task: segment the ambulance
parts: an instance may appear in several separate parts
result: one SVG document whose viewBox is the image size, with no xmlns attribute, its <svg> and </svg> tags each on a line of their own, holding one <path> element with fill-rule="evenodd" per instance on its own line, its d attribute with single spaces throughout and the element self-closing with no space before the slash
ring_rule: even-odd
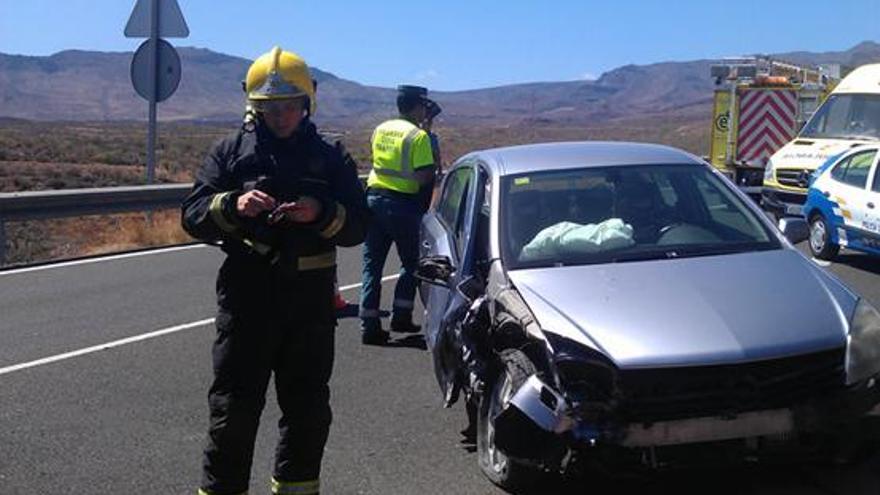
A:
<svg viewBox="0 0 880 495">
<path fill-rule="evenodd" d="M 809 185 L 817 168 L 831 158 L 859 145 L 880 142 L 880 64 L 868 64 L 855 69 L 840 81 L 796 137 L 773 154 L 766 164 L 761 199 L 763 208 L 778 217 L 789 216 L 801 216 Z"/>
</svg>

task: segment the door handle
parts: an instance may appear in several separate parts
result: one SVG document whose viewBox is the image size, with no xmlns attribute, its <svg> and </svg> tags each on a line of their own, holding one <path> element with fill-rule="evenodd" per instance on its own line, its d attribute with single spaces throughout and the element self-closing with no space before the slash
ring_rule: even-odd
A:
<svg viewBox="0 0 880 495">
<path fill-rule="evenodd" d="M 868 202 L 867 205 L 868 208 L 873 209 L 875 206 L 873 202 Z"/>
<path fill-rule="evenodd" d="M 430 249 L 431 247 L 431 243 L 428 241 L 423 241 L 422 246 L 423 248 Z"/>
</svg>

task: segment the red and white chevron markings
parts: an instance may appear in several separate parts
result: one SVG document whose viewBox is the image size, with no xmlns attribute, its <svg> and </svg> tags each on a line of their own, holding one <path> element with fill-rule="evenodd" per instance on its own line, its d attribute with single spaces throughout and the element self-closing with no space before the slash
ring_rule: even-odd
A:
<svg viewBox="0 0 880 495">
<path fill-rule="evenodd" d="M 795 90 L 740 90 L 739 95 L 740 107 L 737 146 L 737 161 L 759 161 L 763 164 L 771 155 L 794 137 L 796 130 L 797 96 Z"/>
</svg>

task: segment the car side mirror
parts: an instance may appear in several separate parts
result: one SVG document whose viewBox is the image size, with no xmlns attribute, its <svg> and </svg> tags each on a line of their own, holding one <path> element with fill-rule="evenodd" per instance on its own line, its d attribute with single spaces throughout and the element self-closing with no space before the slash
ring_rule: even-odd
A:
<svg viewBox="0 0 880 495">
<path fill-rule="evenodd" d="M 809 228 L 805 219 L 797 217 L 787 217 L 779 219 L 778 228 L 787 239 L 794 244 L 799 243 L 809 238 Z"/>
<path fill-rule="evenodd" d="M 420 259 L 418 265 L 415 275 L 416 278 L 430 284 L 449 288 L 449 284 L 452 276 L 455 272 L 455 268 L 452 264 L 452 262 L 448 256 L 428 256 Z"/>
</svg>

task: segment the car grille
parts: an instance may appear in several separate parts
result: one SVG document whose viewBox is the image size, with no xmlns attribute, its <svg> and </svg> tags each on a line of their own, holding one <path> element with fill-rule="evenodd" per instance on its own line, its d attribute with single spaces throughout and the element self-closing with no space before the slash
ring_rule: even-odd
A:
<svg viewBox="0 0 880 495">
<path fill-rule="evenodd" d="M 619 384 L 622 395 L 618 411 L 627 422 L 649 422 L 675 419 L 736 414 L 742 412 L 788 407 L 843 389 L 845 381 L 844 358 L 845 351 L 840 349 L 801 356 L 732 365 L 620 371 Z"/>
<path fill-rule="evenodd" d="M 776 169 L 775 172 L 776 178 L 778 183 L 785 186 L 801 188 L 807 188 L 809 177 L 813 170 L 807 169 Z"/>
</svg>

